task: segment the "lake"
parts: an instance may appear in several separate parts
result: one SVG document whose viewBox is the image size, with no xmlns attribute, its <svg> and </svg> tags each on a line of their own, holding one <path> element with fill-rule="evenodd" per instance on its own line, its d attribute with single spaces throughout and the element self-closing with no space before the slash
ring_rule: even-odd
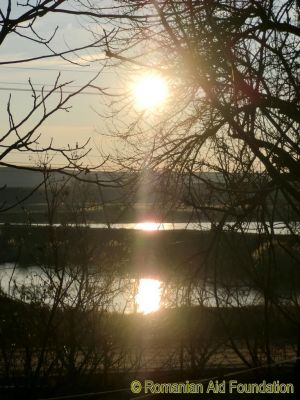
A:
<svg viewBox="0 0 300 400">
<path fill-rule="evenodd" d="M 109 225 L 102 223 L 90 223 L 85 225 L 81 224 L 66 224 L 69 226 L 87 226 L 93 229 L 128 229 L 148 231 L 175 230 L 186 230 L 209 231 L 214 229 L 215 225 L 210 222 L 161 222 L 145 221 L 147 222 L 131 223 L 114 223 Z M 229 231 L 233 230 L 237 232 L 252 233 L 263 233 L 267 228 L 270 232 L 273 230 L 275 234 L 279 235 L 300 234 L 300 222 L 293 222 L 286 223 L 282 221 L 275 221 L 271 224 L 270 222 L 265 223 L 253 221 L 251 222 L 245 222 L 241 223 L 231 222 L 226 222 L 223 227 L 224 231 L 228 230 Z M 48 223 L 31 223 L 30 226 L 48 226 Z M 24 226 L 24 223 L 11 223 L 12 226 Z M 52 225 L 58 228 L 61 224 L 57 223 Z M 6 224 L 4 223 L 0 223 L 0 227 Z"/>
<path fill-rule="evenodd" d="M 88 292 L 106 290 L 107 292 L 102 299 L 102 304 L 110 311 L 129 313 L 137 311 L 146 314 L 157 311 L 161 308 L 170 308 L 191 305 L 200 305 L 215 307 L 219 305 L 231 307 L 261 304 L 262 298 L 261 294 L 247 287 L 215 288 L 211 283 L 202 283 L 198 286 L 183 285 L 177 286 L 171 282 L 164 282 L 157 279 L 124 277 L 117 278 L 105 277 L 96 273 L 91 270 L 87 280 L 89 287 Z M 14 298 L 27 302 L 38 301 L 47 304 L 51 304 L 61 281 L 64 294 L 63 305 L 73 306 L 82 288 L 80 277 L 70 273 L 65 273 L 63 277 L 54 271 L 35 266 L 24 268 L 20 268 L 10 263 L 0 264 L 0 280 L 1 290 Z M 217 292 L 218 304 L 215 298 Z"/>
</svg>

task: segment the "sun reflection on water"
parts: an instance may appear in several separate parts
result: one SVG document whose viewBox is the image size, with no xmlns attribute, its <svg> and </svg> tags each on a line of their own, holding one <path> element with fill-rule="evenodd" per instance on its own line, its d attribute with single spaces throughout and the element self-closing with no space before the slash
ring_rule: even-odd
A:
<svg viewBox="0 0 300 400">
<path fill-rule="evenodd" d="M 157 222 L 145 221 L 146 222 L 137 223 L 135 228 L 140 230 L 147 231 L 154 231 L 159 230 L 162 225 L 162 224 Z"/>
<path fill-rule="evenodd" d="M 161 282 L 157 280 L 153 279 L 140 279 L 139 282 L 138 291 L 135 299 L 138 307 L 136 311 L 146 314 L 159 310 L 161 303 Z"/>
</svg>

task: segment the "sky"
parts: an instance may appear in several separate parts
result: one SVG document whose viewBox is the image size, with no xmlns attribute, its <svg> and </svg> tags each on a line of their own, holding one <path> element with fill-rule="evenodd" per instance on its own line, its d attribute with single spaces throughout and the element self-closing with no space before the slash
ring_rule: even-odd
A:
<svg viewBox="0 0 300 400">
<path fill-rule="evenodd" d="M 69 91 L 76 90 L 95 76 L 102 66 L 105 55 L 102 49 L 94 48 L 78 52 L 83 59 L 79 61 L 83 66 L 74 65 L 65 61 L 58 57 L 10 65 L 0 65 L 1 74 L 0 81 L 0 119 L 2 132 L 8 126 L 7 103 L 11 94 L 11 110 L 16 122 L 23 118 L 30 109 L 32 102 L 32 97 L 28 80 L 40 91 L 43 85 L 47 91 L 56 80 L 59 71 L 61 73 L 60 82 L 71 81 Z M 69 112 L 59 111 L 49 118 L 38 131 L 41 135 L 39 143 L 46 146 L 53 137 L 53 144 L 58 146 L 79 145 L 90 138 L 91 151 L 86 162 L 95 166 L 102 160 L 98 150 L 109 152 L 114 145 L 113 140 L 105 136 L 107 132 L 106 121 L 98 115 L 106 111 L 107 100 L 95 90 L 88 88 L 85 94 L 78 95 L 69 103 L 72 107 Z M 94 40 L 86 29 L 88 25 L 85 20 L 73 16 L 57 14 L 40 18 L 35 25 L 35 30 L 44 37 L 49 37 L 57 25 L 59 29 L 51 44 L 54 49 L 63 51 L 69 48 L 76 48 L 86 45 Z M 0 48 L 0 60 L 5 61 L 30 58 L 49 53 L 47 49 L 12 33 L 5 39 Z M 100 74 L 93 84 L 112 89 L 121 85 L 119 78 L 113 71 L 107 69 Z M 14 163 L 20 165 L 30 165 L 36 162 L 36 157 L 31 154 L 18 152 L 14 150 L 2 161 Z M 52 162 L 53 166 L 61 166 L 62 160 L 57 156 Z M 74 53 L 68 57 L 72 60 L 79 60 Z M 100 60 L 90 63 L 88 60 Z M 23 127 L 28 129 L 28 124 Z"/>
<path fill-rule="evenodd" d="M 151 108 L 150 95 L 156 97 L 163 92 L 159 82 L 156 86 L 151 83 L 142 86 L 148 101 L 143 101 L 150 108 L 142 111 L 135 99 L 135 88 L 140 77 L 147 73 L 146 69 L 129 64 L 116 67 L 102 67 L 115 62 L 106 58 L 104 42 L 97 46 L 66 55 L 70 62 L 58 57 L 48 58 L 7 65 L 0 64 L 0 118 L 2 131 L 5 132 L 9 124 L 7 109 L 8 100 L 11 95 L 11 108 L 15 123 L 23 119 L 31 110 L 33 99 L 29 83 L 29 78 L 37 91 L 50 90 L 60 72 L 60 82 L 70 82 L 66 91 L 75 91 L 94 78 L 93 85 L 97 86 L 114 96 L 107 96 L 92 88 L 87 88 L 67 104 L 73 107 L 66 112 L 61 110 L 53 114 L 36 132 L 39 146 L 46 147 L 51 143 L 55 148 L 79 147 L 89 141 L 85 149 L 90 151 L 83 161 L 83 166 L 112 170 L 120 167 L 113 161 L 113 157 L 120 153 L 128 159 L 131 150 L 133 153 L 135 148 L 116 136 L 118 131 L 127 131 L 131 134 L 130 126 L 138 116 L 145 138 L 140 144 L 145 150 L 152 148 L 151 137 L 146 130 L 155 128 L 159 120 L 164 118 L 165 113 L 160 111 L 166 107 Z M 103 28 L 107 33 L 116 28 L 112 23 L 102 19 L 95 23 L 86 17 L 55 13 L 44 16 L 35 21 L 34 28 L 42 38 L 50 38 L 57 26 L 59 28 L 50 43 L 52 49 L 58 52 L 81 47 L 94 42 L 96 37 L 90 31 L 103 35 Z M 10 33 L 0 47 L 0 61 L 24 60 L 49 54 L 49 50 L 43 46 L 13 33 Z M 52 168 L 65 166 L 65 161 L 60 154 L 49 159 L 29 152 L 20 152 L 13 150 L 2 161 L 16 165 L 30 166 L 40 164 L 50 160 Z M 41 114 L 36 113 L 27 124 L 22 125 L 19 133 L 24 135 Z M 58 98 L 58 93 L 47 104 L 49 110 Z M 112 5 L 112 0 L 101 0 L 101 6 Z M 14 13 L 25 11 L 15 3 Z M 66 2 L 69 9 L 73 0 Z M 145 55 L 143 62 L 150 62 Z M 13 142 L 17 137 L 9 136 Z M 102 161 L 108 158 L 104 167 Z M 27 33 L 25 28 L 22 33 Z M 144 48 L 139 49 L 144 53 Z"/>
</svg>

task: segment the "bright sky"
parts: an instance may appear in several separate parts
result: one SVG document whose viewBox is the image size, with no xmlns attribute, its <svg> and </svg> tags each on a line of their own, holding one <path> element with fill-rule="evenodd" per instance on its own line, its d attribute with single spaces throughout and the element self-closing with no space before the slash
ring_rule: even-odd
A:
<svg viewBox="0 0 300 400">
<path fill-rule="evenodd" d="M 105 62 L 105 48 L 98 47 L 76 52 L 83 59 L 79 60 L 74 53 L 66 56 L 73 61 L 79 62 L 85 66 L 74 65 L 58 57 L 10 65 L 0 65 L 1 76 L 0 83 L 0 119 L 3 126 L 8 126 L 8 120 L 6 111 L 8 98 L 11 92 L 11 108 L 16 123 L 29 112 L 32 100 L 28 79 L 30 78 L 34 86 L 38 91 L 45 85 L 45 90 L 50 89 L 56 79 L 59 72 L 61 72 L 60 82 L 73 81 L 67 90 L 74 91 L 91 80 L 103 66 Z M 59 147 L 80 145 L 90 138 L 89 146 L 91 151 L 86 159 L 86 164 L 95 166 L 100 164 L 103 159 L 100 153 L 108 154 L 116 148 L 120 148 L 120 142 L 111 135 L 112 120 L 105 119 L 101 116 L 110 110 L 108 102 L 117 98 L 109 99 L 92 88 L 88 88 L 84 91 L 89 93 L 76 96 L 69 104 L 73 107 L 69 112 L 59 111 L 54 113 L 39 129 L 36 133 L 41 134 L 39 141 L 40 146 L 47 146 L 53 138 L 53 146 Z M 93 83 L 109 92 L 114 94 L 126 91 L 136 98 L 136 112 L 146 111 L 151 115 L 145 118 L 147 124 L 154 124 L 152 117 L 156 112 L 168 96 L 168 89 L 161 77 L 145 75 L 145 70 L 136 75 L 137 67 L 131 67 L 131 71 L 123 68 L 118 70 L 106 68 Z M 74 48 L 79 48 L 96 40 L 87 29 L 89 27 L 87 19 L 65 14 L 54 14 L 38 19 L 34 26 L 39 35 L 48 39 L 58 25 L 57 33 L 51 43 L 51 47 L 60 52 Z M 0 47 L 0 59 L 6 61 L 24 59 L 49 54 L 49 50 L 42 46 L 11 33 Z M 21 153 L 14 150 L 2 161 L 25 165 L 34 163 L 36 158 L 26 152 Z M 132 120 L 132 114 L 127 110 L 118 118 L 113 119 L 113 126 L 123 129 L 127 127 Z M 63 160 L 59 157 L 52 159 L 52 167 L 60 166 Z M 93 28 L 103 33 L 102 26 L 93 24 Z M 23 133 L 29 130 L 31 125 L 25 124 Z M 113 27 L 106 23 L 105 28 L 108 31 Z M 139 89 L 132 86 L 139 82 Z M 111 165 L 107 164 L 107 169 L 111 169 Z"/>
<path fill-rule="evenodd" d="M 12 96 L 11 107 L 16 122 L 25 115 L 31 103 L 31 93 L 27 91 L 30 88 L 28 82 L 29 77 L 37 89 L 41 89 L 42 85 L 49 89 L 55 80 L 59 71 L 61 72 L 61 82 L 73 80 L 69 90 L 75 90 L 95 76 L 102 64 L 103 53 L 97 49 L 83 50 L 79 54 L 86 59 L 100 58 L 99 62 L 92 63 L 90 67 L 83 61 L 87 66 L 82 67 L 68 63 L 60 58 L 54 58 L 13 65 L 0 66 L 1 73 L 0 86 L 1 90 L 0 103 L 0 117 L 2 129 L 8 124 L 6 108 L 10 92 Z M 104 123 L 92 108 L 100 112 L 103 108 L 103 98 L 94 89 L 87 89 L 84 91 L 95 94 L 78 95 L 70 104 L 72 108 L 69 113 L 61 111 L 57 112 L 39 129 L 38 133 L 43 133 L 39 143 L 46 144 L 52 136 L 55 143 L 60 146 L 70 144 L 79 144 L 90 138 L 93 149 L 89 156 L 89 162 L 96 164 L 99 162 L 99 153 L 96 148 L 108 148 L 108 140 L 95 131 L 105 131 Z M 77 17 L 56 14 L 53 16 L 40 18 L 35 27 L 39 34 L 48 37 L 58 24 L 60 28 L 52 45 L 56 49 L 65 50 L 72 47 L 80 47 L 93 40 L 86 30 L 81 26 Z M 31 57 L 47 54 L 47 49 L 11 33 L 0 47 L 0 60 L 5 61 Z M 116 86 L 116 79 L 107 71 L 102 73 L 94 84 L 104 87 Z M 7 162 L 11 161 L 22 164 L 31 163 L 27 154 L 14 151 L 4 160 Z M 76 55 L 69 55 L 72 60 L 76 59 Z M 54 162 L 61 163 L 58 159 Z"/>
</svg>

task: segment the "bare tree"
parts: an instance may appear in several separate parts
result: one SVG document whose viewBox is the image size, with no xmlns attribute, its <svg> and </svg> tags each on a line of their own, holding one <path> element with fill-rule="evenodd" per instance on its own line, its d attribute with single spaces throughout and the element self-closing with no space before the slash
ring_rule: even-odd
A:
<svg viewBox="0 0 300 400">
<path fill-rule="evenodd" d="M 227 2 L 219 1 L 171 1 L 167 2 L 150 0 L 142 4 L 134 1 L 119 2 L 126 12 L 133 17 L 148 14 L 152 17 L 145 20 L 136 20 L 131 23 L 131 31 L 126 31 L 118 38 L 122 45 L 114 51 L 111 44 L 107 43 L 107 55 L 118 64 L 126 62 L 135 71 L 155 71 L 166 77 L 170 85 L 170 108 L 166 107 L 165 114 L 155 123 L 145 123 L 149 113 L 143 111 L 123 136 L 135 145 L 135 160 L 151 168 L 163 168 L 197 177 L 198 172 L 211 170 L 226 174 L 235 186 L 244 188 L 235 190 L 236 196 L 243 197 L 238 203 L 247 199 L 247 203 L 256 203 L 258 196 L 267 196 L 278 187 L 298 214 L 299 117 L 299 98 L 298 49 L 299 45 L 298 6 L 296 1 L 276 2 L 263 1 L 259 3 L 249 0 Z M 266 175 L 265 190 L 255 189 L 257 171 Z M 133 133 L 134 128 L 139 139 L 135 143 Z M 149 150 L 145 159 L 146 145 Z M 231 198 L 235 192 L 230 188 Z"/>
<path fill-rule="evenodd" d="M 71 200 L 66 203 L 66 197 L 72 183 L 71 176 L 67 179 L 48 177 L 44 181 L 44 192 L 47 204 L 47 225 L 43 227 L 22 226 L 22 229 L 31 240 L 32 247 L 30 264 L 36 266 L 23 271 L 24 275 L 20 277 L 26 246 L 20 239 L 20 259 L 15 261 L 20 265 L 11 269 L 8 282 L 1 282 L 1 321 L 0 328 L 1 346 L 0 369 L 7 382 L 11 381 L 17 391 L 21 381 L 14 376 L 22 376 L 25 381 L 25 388 L 28 396 L 36 396 L 39 390 L 56 390 L 60 386 L 73 391 L 75 381 L 84 381 L 87 385 L 97 377 L 105 386 L 110 372 L 129 371 L 138 362 L 131 352 L 135 345 L 130 340 L 128 321 L 124 314 L 127 309 L 126 300 L 132 287 L 119 271 L 120 265 L 123 261 L 120 257 L 116 257 L 110 246 L 110 240 L 107 240 L 107 247 L 103 246 L 99 257 L 99 242 L 91 239 L 88 226 L 82 222 L 83 206 L 77 208 L 78 216 L 75 216 L 76 202 L 72 207 L 74 219 L 58 227 L 53 223 L 61 209 L 70 207 Z"/>
<path fill-rule="evenodd" d="M 29 170 L 56 171 L 68 175 L 72 174 L 76 177 L 88 181 L 94 180 L 97 184 L 103 183 L 99 177 L 85 179 L 87 173 L 100 168 L 105 164 L 107 158 L 99 156 L 99 162 L 94 166 L 86 157 L 92 149 L 89 140 L 71 143 L 65 146 L 50 139 L 47 144 L 43 139 L 41 131 L 46 122 L 58 112 L 69 112 L 73 98 L 89 89 L 95 93 L 103 94 L 104 90 L 97 86 L 96 81 L 103 66 L 108 61 L 102 56 L 113 35 L 114 28 L 112 23 L 115 18 L 127 20 L 131 17 L 119 12 L 109 12 L 106 6 L 102 5 L 92 11 L 89 1 L 45 0 L 32 0 L 21 2 L 14 2 L 8 0 L 1 2 L 0 11 L 0 47 L 11 39 L 17 42 L 34 46 L 34 54 L 27 57 L 17 57 L 13 59 L 1 59 L 0 68 L 12 66 L 30 65 L 31 62 L 55 58 L 59 58 L 72 65 L 85 67 L 95 60 L 99 70 L 92 79 L 74 89 L 71 81 L 63 81 L 59 73 L 51 88 L 41 87 L 34 84 L 35 79 L 28 79 L 31 106 L 25 112 L 19 112 L 17 117 L 14 111 L 13 99 L 10 94 L 7 104 L 7 124 L 3 124 L 0 136 L 0 166 L 7 166 Z M 52 29 L 54 15 L 69 16 L 76 18 L 89 17 L 103 25 L 102 34 L 96 39 L 91 34 L 81 46 L 73 46 L 63 42 L 59 35 L 62 28 L 61 23 Z M 10 156 L 14 153 L 23 153 L 33 156 L 32 165 L 18 165 Z M 1 204 L 0 209 L 4 211 L 11 208 L 15 205 Z M 86 58 L 86 53 L 91 51 L 95 53 L 90 62 L 90 57 Z M 55 160 L 58 156 L 61 166 L 55 166 Z M 44 32 L 49 23 L 49 30 L 46 36 Z M 23 200 L 16 199 L 16 204 Z"/>
<path fill-rule="evenodd" d="M 142 3 L 134 0 L 119 2 L 125 13 L 133 17 L 147 15 L 147 19 L 130 21 L 130 29 L 118 24 L 121 34 L 114 43 L 107 43 L 107 54 L 116 65 L 128 66 L 128 73 L 135 74 L 145 72 L 157 73 L 167 80 L 170 92 L 168 102 L 153 116 L 148 110 L 136 111 L 127 90 L 119 102 L 113 101 L 113 117 L 121 119 L 131 113 L 132 118 L 125 128 L 118 131 L 126 143 L 126 153 L 118 155 L 117 160 L 121 165 L 154 177 L 167 195 L 174 184 L 178 202 L 192 207 L 199 220 L 208 219 L 213 223 L 212 239 L 205 259 L 198 269 L 198 275 L 208 273 L 214 280 L 215 299 L 220 306 L 229 306 L 233 296 L 238 298 L 240 288 L 235 291 L 222 275 L 222 267 L 232 268 L 230 278 L 234 272 L 242 275 L 232 283 L 239 286 L 245 283 L 262 293 L 262 318 L 264 329 L 260 345 L 269 364 L 272 360 L 271 339 L 273 307 L 289 318 L 298 313 L 296 304 L 291 298 L 297 291 L 296 284 L 291 288 L 287 309 L 280 298 L 284 291 L 283 282 L 278 282 L 283 275 L 282 265 L 290 262 L 292 277 L 297 275 L 299 236 L 299 155 L 299 113 L 300 109 L 299 86 L 299 1 L 286 1 L 221 0 L 205 1 L 162 1 L 150 0 Z M 248 341 L 251 362 L 257 363 L 256 342 Z M 283 222 L 283 230 L 291 237 L 278 237 L 277 221 Z M 224 228 L 241 234 L 236 243 L 233 236 L 222 234 Z M 252 227 L 257 234 L 257 241 L 252 242 L 248 234 Z M 231 344 L 239 353 L 240 349 L 231 339 Z M 225 290 L 225 297 L 220 295 L 219 286 Z M 242 247 L 246 255 L 237 254 Z M 241 262 L 237 272 L 237 257 Z M 293 328 L 299 330 L 296 320 Z M 242 303 L 236 304 L 242 310 Z"/>
</svg>

